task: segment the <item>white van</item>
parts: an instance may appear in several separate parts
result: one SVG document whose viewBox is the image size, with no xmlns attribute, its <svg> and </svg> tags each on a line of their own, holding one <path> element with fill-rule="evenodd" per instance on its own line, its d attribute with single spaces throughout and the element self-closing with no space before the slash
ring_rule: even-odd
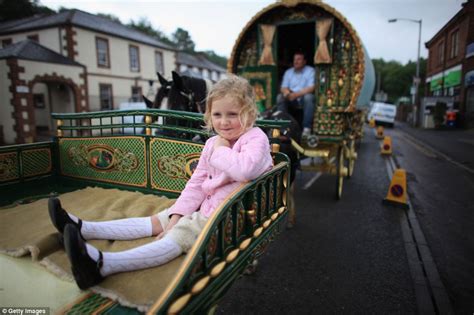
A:
<svg viewBox="0 0 474 315">
<path fill-rule="evenodd" d="M 369 121 L 373 118 L 377 124 L 385 124 L 391 127 L 393 127 L 395 121 L 396 111 L 397 109 L 395 105 L 386 103 L 378 102 L 374 102 L 367 117 Z"/>
</svg>

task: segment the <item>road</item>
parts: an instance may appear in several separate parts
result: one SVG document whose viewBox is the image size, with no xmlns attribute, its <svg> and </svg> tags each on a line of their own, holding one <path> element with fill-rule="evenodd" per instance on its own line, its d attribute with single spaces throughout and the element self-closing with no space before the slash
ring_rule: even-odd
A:
<svg viewBox="0 0 474 315">
<path fill-rule="evenodd" d="M 401 313 L 405 314 L 454 312 L 460 314 L 472 314 L 474 310 L 474 232 L 473 212 L 474 174 L 470 172 L 470 155 L 455 146 L 450 150 L 450 140 L 439 141 L 435 134 L 423 134 L 417 138 L 417 130 L 404 125 L 385 131 L 392 137 L 394 146 L 393 159 L 396 166 L 406 169 L 411 212 L 383 205 L 381 201 L 386 196 L 390 182 L 387 161 L 380 154 L 380 141 L 375 139 L 373 131 L 368 129 L 360 147 L 353 177 L 344 182 L 343 200 L 334 201 L 335 177 L 325 174 L 319 177 L 313 173 L 298 173 L 296 180 L 297 223 L 293 229 L 284 229 L 260 259 L 256 273 L 239 279 L 221 301 L 217 310 L 218 314 L 243 314 L 378 313 Z M 406 239 L 408 225 L 425 240 L 414 245 Z M 469 141 L 459 142 L 469 148 Z M 430 145 L 444 143 L 437 148 Z M 419 261 L 412 257 L 425 257 Z M 424 271 L 416 273 L 417 268 Z"/>
</svg>

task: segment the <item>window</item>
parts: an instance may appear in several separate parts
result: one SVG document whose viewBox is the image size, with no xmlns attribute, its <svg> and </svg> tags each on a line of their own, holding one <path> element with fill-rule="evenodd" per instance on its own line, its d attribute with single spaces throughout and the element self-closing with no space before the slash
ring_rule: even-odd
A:
<svg viewBox="0 0 474 315">
<path fill-rule="evenodd" d="M 458 53 L 459 37 L 459 31 L 457 30 L 451 34 L 451 39 L 450 54 L 450 58 L 454 58 L 457 57 Z"/>
<path fill-rule="evenodd" d="M 99 84 L 100 102 L 100 106 L 101 110 L 108 110 L 113 109 L 113 100 L 112 85 L 108 84 Z"/>
<path fill-rule="evenodd" d="M 140 71 L 139 53 L 139 49 L 138 46 L 136 46 L 130 45 L 129 47 L 130 67 L 130 71 L 136 72 Z"/>
<path fill-rule="evenodd" d="M 179 72 L 183 73 L 184 72 L 188 69 L 187 65 L 181 64 L 179 67 Z"/>
<path fill-rule="evenodd" d="M 139 86 L 132 86 L 132 93 L 131 102 L 142 102 L 142 88 Z"/>
<path fill-rule="evenodd" d="M 438 44 L 438 65 L 442 65 L 444 61 L 444 42 L 442 42 Z"/>
<path fill-rule="evenodd" d="M 98 67 L 101 67 L 110 68 L 109 51 L 109 44 L 107 39 L 96 37 L 96 43 L 97 61 Z"/>
<path fill-rule="evenodd" d="M 202 76 L 204 79 L 208 79 L 210 78 L 209 71 L 208 69 L 202 69 Z"/>
<path fill-rule="evenodd" d="M 33 103 L 35 108 L 45 108 L 45 105 L 44 94 L 33 94 Z"/>
<path fill-rule="evenodd" d="M 2 48 L 6 48 L 8 46 L 12 44 L 12 39 L 10 38 L 6 39 L 3 39 L 2 42 Z"/>
<path fill-rule="evenodd" d="M 162 74 L 165 73 L 165 68 L 163 64 L 163 53 L 160 51 L 155 51 L 155 68 L 156 72 L 158 72 Z"/>
<path fill-rule="evenodd" d="M 161 74 L 165 73 L 164 72 L 163 57 L 163 56 L 162 52 L 155 51 L 155 70 Z"/>
<path fill-rule="evenodd" d="M 31 34 L 33 35 L 28 35 L 27 38 L 34 41 L 39 43 L 39 38 L 38 34 Z"/>
</svg>

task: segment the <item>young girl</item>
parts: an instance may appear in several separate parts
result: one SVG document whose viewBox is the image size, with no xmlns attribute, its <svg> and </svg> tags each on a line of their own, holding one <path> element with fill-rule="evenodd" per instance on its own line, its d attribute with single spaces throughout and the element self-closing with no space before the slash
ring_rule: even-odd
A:
<svg viewBox="0 0 474 315">
<path fill-rule="evenodd" d="M 253 127 L 257 114 L 253 89 L 245 79 L 229 74 L 227 78 L 220 81 L 213 87 L 207 98 L 207 105 L 204 117 L 207 128 L 214 131 L 217 135 L 207 140 L 196 169 L 179 197 L 173 206 L 151 217 L 133 218 L 102 222 L 94 222 L 84 221 L 66 212 L 57 198 L 49 199 L 49 213 L 53 224 L 64 237 L 65 250 L 71 263 L 73 275 L 79 287 L 85 289 L 98 283 L 106 276 L 116 273 L 153 267 L 169 262 L 183 253 L 189 251 L 211 215 L 233 190 L 243 182 L 253 180 L 272 167 L 272 159 L 270 153 L 270 145 L 267 137 L 261 129 Z M 127 240 L 152 236 L 158 236 L 154 242 L 121 252 L 102 252 L 85 242 L 90 239 Z"/>
</svg>

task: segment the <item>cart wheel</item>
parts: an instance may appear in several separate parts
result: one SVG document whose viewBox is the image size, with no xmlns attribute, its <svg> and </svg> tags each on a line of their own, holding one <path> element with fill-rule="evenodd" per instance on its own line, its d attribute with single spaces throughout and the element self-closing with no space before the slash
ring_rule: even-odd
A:
<svg viewBox="0 0 474 315">
<path fill-rule="evenodd" d="M 336 191 L 336 200 L 340 200 L 342 196 L 343 184 L 344 176 L 343 172 L 344 166 L 344 150 L 342 145 L 338 147 L 336 164 L 337 170 Z"/>
<path fill-rule="evenodd" d="M 354 168 L 355 164 L 355 159 L 349 157 L 348 159 L 347 157 L 347 163 L 348 171 L 347 178 L 350 179 L 353 173 Z M 348 146 L 350 156 L 353 156 L 355 152 L 355 140 L 350 140 L 350 142 Z"/>
</svg>

